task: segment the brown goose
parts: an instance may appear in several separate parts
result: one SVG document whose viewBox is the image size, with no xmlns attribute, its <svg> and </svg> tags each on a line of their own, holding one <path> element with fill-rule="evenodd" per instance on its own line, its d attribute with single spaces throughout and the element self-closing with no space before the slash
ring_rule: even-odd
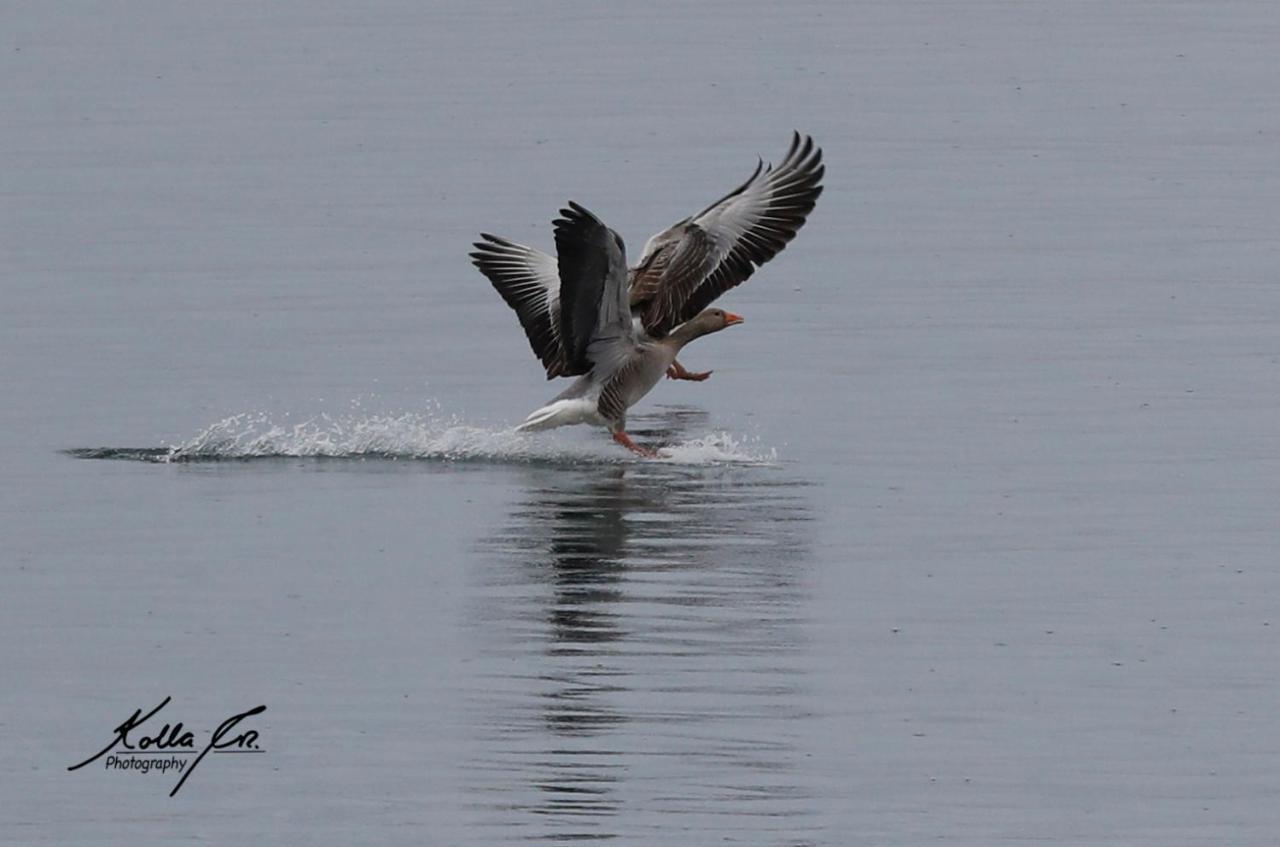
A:
<svg viewBox="0 0 1280 847">
<path fill-rule="evenodd" d="M 804 224 L 822 190 L 822 152 L 809 137 L 795 133 L 788 154 L 776 168 L 759 162 L 753 174 L 743 184 L 693 217 L 686 218 L 648 240 L 638 263 L 627 273 L 628 307 L 640 333 L 659 340 L 696 316 L 720 295 L 746 280 L 759 267 L 779 253 Z M 541 251 L 484 233 L 471 259 L 516 313 L 536 355 L 544 365 L 548 378 L 587 373 L 587 364 L 566 354 L 560 333 L 563 308 L 557 261 Z M 692 373 L 673 358 L 667 370 L 668 377 L 701 381 L 712 372 Z"/>
<path fill-rule="evenodd" d="M 625 412 L 656 385 L 684 345 L 696 338 L 741 322 L 741 317 L 716 309 L 707 309 L 660 339 L 653 339 L 637 328 L 631 317 L 626 280 L 625 249 L 622 239 L 585 208 L 571 201 L 555 222 L 560 305 L 556 322 L 546 325 L 561 352 L 565 372 L 581 374 L 576 382 L 549 403 L 531 413 L 518 430 L 534 430 L 583 423 L 607 426 L 616 442 L 643 456 L 656 457 L 656 452 L 636 445 L 625 433 Z M 528 331 L 528 301 L 517 301 L 516 311 Z"/>
</svg>

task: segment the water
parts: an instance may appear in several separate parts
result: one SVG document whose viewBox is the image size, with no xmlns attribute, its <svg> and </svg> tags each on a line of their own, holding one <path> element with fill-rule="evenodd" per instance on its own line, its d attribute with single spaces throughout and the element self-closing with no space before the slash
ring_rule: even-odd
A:
<svg viewBox="0 0 1280 847">
<path fill-rule="evenodd" d="M 3 13 L 0 171 L 0 673 L 0 722 L 10 766 L 0 784 L 0 836 L 15 843 L 134 844 L 188 840 L 477 845 L 611 840 L 621 844 L 1272 844 L 1277 817 L 1275 631 L 1279 627 L 1280 363 L 1275 344 L 1280 69 L 1273 56 L 1280 15 L 1270 3 L 994 4 L 491 6 L 395 3 L 200 10 L 158 2 L 105 11 L 51 3 Z M 512 316 L 466 257 L 482 229 L 549 249 L 554 211 L 570 198 L 590 206 L 638 251 L 648 236 L 712 201 L 786 148 L 793 128 L 813 134 L 827 153 L 826 192 L 793 246 L 721 302 L 748 322 L 690 346 L 681 361 L 714 374 L 705 384 L 664 382 L 631 413 L 631 435 L 663 456 L 643 461 L 587 427 L 520 435 L 511 429 L 560 388 L 545 381 Z M 66 768 L 102 748 L 120 721 L 169 697 L 165 715 L 204 738 L 224 718 L 257 705 L 262 755 L 211 755 L 172 798 L 172 775 Z"/>
<path fill-rule="evenodd" d="M 663 831 L 667 817 L 680 818 L 682 830 L 695 838 L 814 838 L 816 787 L 804 766 L 810 740 L 801 729 L 811 714 L 804 610 L 808 588 L 810 506 L 803 485 L 789 479 L 729 469 L 713 473 L 662 468 L 576 472 L 530 467 L 523 491 L 495 531 L 478 543 L 488 564 L 479 577 L 486 590 L 471 613 L 478 658 L 472 704 L 479 725 L 467 784 L 492 839 L 507 831 L 522 838 L 595 838 Z"/>
<path fill-rule="evenodd" d="M 628 458 L 613 448 L 605 450 L 580 436 L 530 436 L 518 432 L 513 428 L 499 429 L 471 426 L 436 414 L 410 413 L 371 416 L 351 413 L 335 417 L 325 414 L 299 421 L 278 421 L 268 414 L 240 414 L 227 417 L 184 443 L 160 447 L 110 447 L 69 449 L 65 452 L 78 458 L 139 460 L 161 463 L 205 462 L 281 458 L 375 459 L 459 462 L 476 461 L 509 464 L 527 463 L 566 466 L 581 464 L 621 464 Z M 651 426 L 631 427 L 638 433 L 661 439 L 662 446 L 657 460 L 681 464 L 704 465 L 720 463 L 763 464 L 776 460 L 776 451 L 755 455 L 745 449 L 744 441 L 727 432 L 715 432 L 690 440 L 679 440 L 685 421 L 706 417 L 695 408 L 666 407 Z"/>
</svg>

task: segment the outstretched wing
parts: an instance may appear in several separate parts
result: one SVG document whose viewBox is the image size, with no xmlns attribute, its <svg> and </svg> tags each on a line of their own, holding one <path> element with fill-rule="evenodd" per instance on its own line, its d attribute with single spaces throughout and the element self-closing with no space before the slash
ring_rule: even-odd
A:
<svg viewBox="0 0 1280 847">
<path fill-rule="evenodd" d="M 749 180 L 692 218 L 688 218 L 650 239 L 631 277 L 630 304 L 639 309 L 646 332 L 661 336 L 698 313 L 724 292 L 746 280 L 759 267 L 779 253 L 804 224 L 822 190 L 822 152 L 809 137 L 796 133 L 785 159 L 776 168 L 759 163 Z"/>
<path fill-rule="evenodd" d="M 556 260 L 543 252 L 490 234 L 482 234 L 482 240 L 474 243 L 476 250 L 469 255 L 476 266 L 490 281 L 495 289 L 515 312 L 535 354 L 546 369 L 548 379 L 569 373 L 565 368 L 565 356 L 559 333 L 560 321 L 560 282 Z"/>
<path fill-rule="evenodd" d="M 632 334 L 626 287 L 625 249 L 621 238 L 588 210 L 571 201 L 554 222 L 558 266 L 561 283 L 561 304 L 559 329 L 569 373 L 585 373 L 596 363 L 612 358 L 614 341 L 628 341 Z"/>
</svg>

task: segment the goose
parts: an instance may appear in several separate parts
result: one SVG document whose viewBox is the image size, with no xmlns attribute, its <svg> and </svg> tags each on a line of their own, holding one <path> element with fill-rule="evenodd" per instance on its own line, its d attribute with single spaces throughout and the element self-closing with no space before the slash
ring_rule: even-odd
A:
<svg viewBox="0 0 1280 847">
<path fill-rule="evenodd" d="M 571 201 L 554 223 L 560 303 L 558 321 L 546 327 L 561 351 L 560 363 L 567 372 L 580 374 L 579 378 L 547 404 L 533 411 L 516 431 L 528 431 L 584 423 L 607 427 L 615 441 L 639 455 L 656 459 L 658 452 L 635 444 L 625 432 L 626 412 L 658 383 L 686 344 L 699 337 L 744 322 L 740 316 L 718 309 L 706 309 L 659 340 L 646 335 L 631 318 L 623 239 L 587 209 Z"/>
<path fill-rule="evenodd" d="M 659 340 L 699 314 L 719 296 L 748 279 L 756 269 L 777 255 L 803 226 L 823 189 L 822 151 L 809 136 L 794 132 L 789 150 L 777 168 L 759 160 L 753 173 L 745 182 L 697 214 L 684 219 L 648 239 L 637 264 L 627 272 L 628 307 L 638 332 Z M 586 364 L 566 357 L 558 330 L 562 321 L 561 283 L 556 259 L 539 250 L 483 232 L 470 258 L 517 314 L 532 348 L 545 369 L 547 378 L 579 375 Z M 673 379 L 704 381 L 713 372 L 690 372 L 674 358 L 665 375 Z"/>
</svg>

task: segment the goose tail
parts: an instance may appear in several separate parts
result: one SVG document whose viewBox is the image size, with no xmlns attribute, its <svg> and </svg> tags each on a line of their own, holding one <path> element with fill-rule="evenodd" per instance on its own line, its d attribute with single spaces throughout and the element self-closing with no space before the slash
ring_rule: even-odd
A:
<svg viewBox="0 0 1280 847">
<path fill-rule="evenodd" d="M 601 423 L 595 403 L 583 398 L 558 399 L 530 413 L 524 422 L 516 428 L 516 432 L 534 431 L 584 423 Z"/>
</svg>

